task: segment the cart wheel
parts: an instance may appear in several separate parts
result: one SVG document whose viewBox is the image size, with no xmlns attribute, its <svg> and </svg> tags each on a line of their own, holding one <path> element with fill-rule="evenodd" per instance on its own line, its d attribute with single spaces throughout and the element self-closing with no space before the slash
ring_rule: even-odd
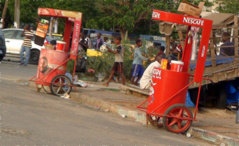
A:
<svg viewBox="0 0 239 146">
<path fill-rule="evenodd" d="M 58 75 L 52 79 L 52 84 L 50 86 L 51 92 L 56 95 L 58 96 L 62 96 L 66 93 L 68 94 L 70 93 L 72 88 L 70 79 L 67 77 L 63 75 Z"/>
<path fill-rule="evenodd" d="M 53 94 L 52 93 L 50 86 L 43 85 L 42 87 L 45 92 L 49 94 Z"/>
<path fill-rule="evenodd" d="M 192 121 L 193 120 L 186 119 L 184 120 L 179 118 L 188 118 L 192 119 L 193 118 L 191 110 L 188 108 L 183 104 L 175 104 L 168 108 L 165 113 L 166 116 L 163 117 L 163 126 L 168 130 L 172 132 L 179 133 L 183 133 L 187 131 L 191 125 Z M 165 117 L 167 116 L 173 116 L 171 117 Z"/>
<path fill-rule="evenodd" d="M 147 114 L 148 121 L 151 122 L 149 123 L 155 127 L 159 128 L 163 126 L 163 125 L 160 121 L 160 117 L 154 116 Z"/>
</svg>

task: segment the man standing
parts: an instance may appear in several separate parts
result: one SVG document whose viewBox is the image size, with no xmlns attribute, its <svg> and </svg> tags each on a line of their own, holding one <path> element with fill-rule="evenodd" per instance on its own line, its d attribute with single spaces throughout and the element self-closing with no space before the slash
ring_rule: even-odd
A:
<svg viewBox="0 0 239 146">
<path fill-rule="evenodd" d="M 87 53 L 87 50 L 89 46 L 88 45 L 88 39 L 86 38 L 85 37 L 84 33 L 81 33 L 80 38 L 79 44 L 82 49 Z"/>
<path fill-rule="evenodd" d="M 114 50 L 110 49 L 107 45 L 106 47 L 110 53 L 116 54 L 115 55 L 115 61 L 113 66 L 111 72 L 110 76 L 107 82 L 102 85 L 109 87 L 108 86 L 109 84 L 112 79 L 115 72 L 118 72 L 120 75 L 122 80 L 122 84 L 125 85 L 125 77 L 123 71 L 123 62 L 124 52 L 124 48 L 122 48 L 121 43 L 121 37 L 118 36 L 114 38 L 114 41 L 117 46 L 116 45 L 116 50 Z"/>
<path fill-rule="evenodd" d="M 88 43 L 88 48 L 91 49 L 91 41 L 89 33 L 86 38 Z"/>
<path fill-rule="evenodd" d="M 225 56 L 234 56 L 235 54 L 234 43 L 232 42 L 230 42 L 230 34 L 228 32 L 224 32 L 222 36 L 222 41 L 223 43 L 220 48 L 220 55 Z"/>
<path fill-rule="evenodd" d="M 96 45 L 96 49 L 99 50 L 100 48 L 104 43 L 104 41 L 101 37 L 101 33 L 98 33 L 97 36 Z"/>
<path fill-rule="evenodd" d="M 31 40 L 33 37 L 33 33 L 30 29 L 30 25 L 28 24 L 27 24 L 24 29 L 23 33 L 21 35 L 22 37 L 25 36 L 21 49 L 20 54 L 20 58 L 21 60 L 20 65 L 22 65 L 27 66 L 28 64 L 28 63 L 30 56 L 31 46 L 32 48 Z M 25 51 L 25 61 L 23 57 L 24 53 Z"/>
<path fill-rule="evenodd" d="M 142 76 L 144 72 L 144 69 L 142 64 L 142 60 L 146 61 L 150 61 L 150 59 L 146 58 L 143 56 L 142 56 L 140 48 L 142 45 L 142 43 L 141 39 L 137 39 L 136 41 L 136 45 L 134 53 L 133 66 L 132 76 L 131 83 L 135 85 L 138 85 L 138 82 Z M 137 79 L 135 82 L 135 77 L 137 77 Z"/>
</svg>

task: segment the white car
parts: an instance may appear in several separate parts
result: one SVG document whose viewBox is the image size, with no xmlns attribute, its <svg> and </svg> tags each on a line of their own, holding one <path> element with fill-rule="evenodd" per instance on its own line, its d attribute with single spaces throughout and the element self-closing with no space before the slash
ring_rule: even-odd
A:
<svg viewBox="0 0 239 146">
<path fill-rule="evenodd" d="M 21 47 L 24 39 L 21 35 L 23 31 L 23 29 L 10 28 L 8 29 L 4 29 L 2 30 L 5 38 L 7 51 L 6 52 L 10 54 L 20 54 Z M 38 62 L 40 54 L 41 48 L 43 48 L 43 46 L 36 45 L 33 40 L 34 40 L 33 38 L 32 43 L 31 53 L 30 56 L 29 63 L 36 64 L 38 64 Z M 49 37 L 47 37 L 45 41 L 45 43 L 49 43 L 51 38 Z"/>
</svg>

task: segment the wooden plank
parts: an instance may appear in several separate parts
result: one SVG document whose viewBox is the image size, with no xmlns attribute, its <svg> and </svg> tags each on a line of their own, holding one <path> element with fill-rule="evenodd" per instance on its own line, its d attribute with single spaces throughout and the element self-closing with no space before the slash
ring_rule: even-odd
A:
<svg viewBox="0 0 239 146">
<path fill-rule="evenodd" d="M 180 38 L 180 43 L 182 47 L 183 49 L 184 47 L 184 41 L 183 34 L 181 30 L 178 30 L 179 40 Z"/>
<path fill-rule="evenodd" d="M 132 85 L 121 85 L 120 88 L 121 90 L 126 91 L 132 91 L 140 93 L 144 95 L 149 95 L 149 90 L 143 90 L 136 86 Z"/>
</svg>

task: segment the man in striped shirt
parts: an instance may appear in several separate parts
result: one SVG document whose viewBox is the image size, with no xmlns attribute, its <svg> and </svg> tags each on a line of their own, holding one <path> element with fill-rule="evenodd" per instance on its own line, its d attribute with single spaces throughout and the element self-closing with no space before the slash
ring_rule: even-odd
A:
<svg viewBox="0 0 239 146">
<path fill-rule="evenodd" d="M 25 36 L 21 49 L 20 54 L 21 63 L 19 64 L 26 66 L 27 66 L 30 56 L 31 46 L 32 48 L 31 40 L 33 37 L 33 33 L 30 29 L 30 25 L 28 24 L 27 24 L 24 29 L 23 34 L 22 32 L 22 36 Z M 25 51 L 25 61 L 23 57 L 24 53 Z"/>
</svg>

